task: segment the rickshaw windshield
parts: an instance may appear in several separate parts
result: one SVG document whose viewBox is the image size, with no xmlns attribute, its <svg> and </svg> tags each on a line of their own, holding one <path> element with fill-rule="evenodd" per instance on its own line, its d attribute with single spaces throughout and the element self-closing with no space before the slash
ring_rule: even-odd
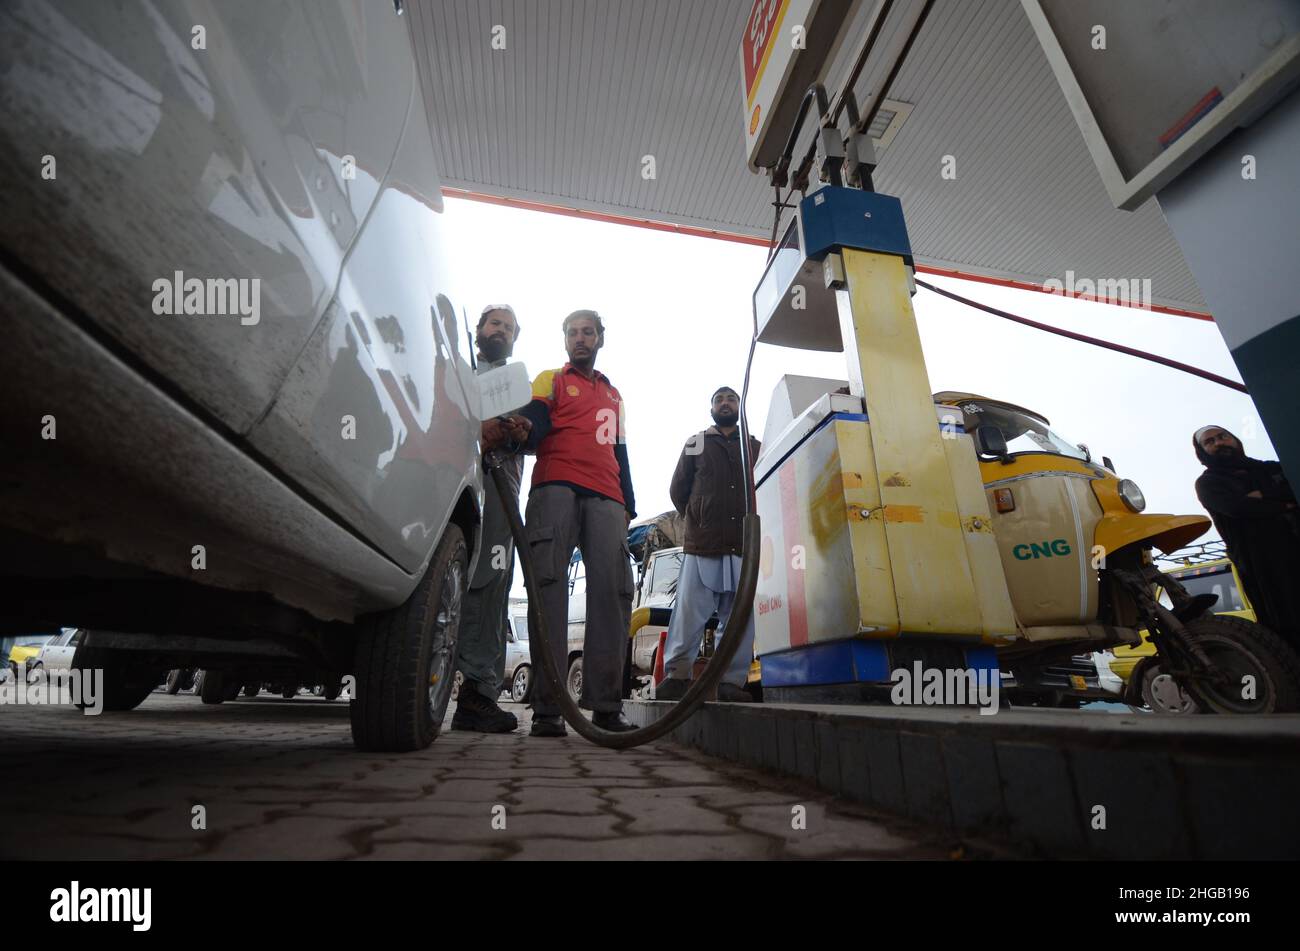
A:
<svg viewBox="0 0 1300 951">
<path fill-rule="evenodd" d="M 1030 452 L 1051 453 L 1086 461 L 1086 453 L 1073 443 L 1051 430 L 1043 419 L 1003 405 L 969 401 L 959 404 L 966 418 L 965 426 L 968 432 L 982 425 L 992 425 L 1003 433 L 1009 454 Z"/>
</svg>

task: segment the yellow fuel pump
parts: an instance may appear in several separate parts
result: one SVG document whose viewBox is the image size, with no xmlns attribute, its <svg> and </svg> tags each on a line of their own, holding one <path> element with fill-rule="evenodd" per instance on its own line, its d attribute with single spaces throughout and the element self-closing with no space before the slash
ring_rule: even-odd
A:
<svg viewBox="0 0 1300 951">
<path fill-rule="evenodd" d="M 772 397 L 762 454 L 755 465 L 756 505 L 763 529 L 754 613 L 765 700 L 846 703 L 881 697 L 904 676 L 957 673 L 1028 686 L 1058 657 L 1140 641 L 1139 629 L 1148 629 L 1166 670 L 1206 709 L 1227 714 L 1300 709 L 1300 661 L 1274 633 L 1240 620 L 1215 617 L 1205 599 L 1192 597 L 1151 563 L 1150 548 L 1172 551 L 1204 533 L 1210 522 L 1202 516 L 1147 515 L 1139 489 L 1051 431 L 1046 419 L 1031 410 L 968 393 L 931 394 L 912 307 L 911 255 L 899 200 L 859 189 L 827 186 L 804 198 L 754 294 L 758 342 L 846 353 L 847 380 L 785 377 Z M 1152 593 L 1158 584 L 1171 596 L 1172 608 L 1159 604 Z"/>
<path fill-rule="evenodd" d="M 1015 640 L 1017 627 L 970 436 L 954 427 L 943 428 L 931 396 L 911 301 L 911 253 L 898 199 L 858 189 L 827 186 L 804 199 L 754 295 L 759 342 L 823 350 L 845 350 L 847 382 L 785 377 L 773 397 L 762 454 L 755 468 L 757 510 L 763 527 L 756 603 L 756 653 L 761 657 L 765 698 L 775 700 L 854 700 L 873 696 L 891 683 L 891 671 L 914 666 L 981 671 L 985 678 L 997 678 L 995 646 Z"/>
</svg>

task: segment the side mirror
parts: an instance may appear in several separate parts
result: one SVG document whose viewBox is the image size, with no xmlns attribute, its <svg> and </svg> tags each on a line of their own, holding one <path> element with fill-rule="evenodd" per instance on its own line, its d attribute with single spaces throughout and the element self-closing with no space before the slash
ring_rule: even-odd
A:
<svg viewBox="0 0 1300 951">
<path fill-rule="evenodd" d="M 978 455 L 982 457 L 987 456 L 1000 459 L 1005 462 L 1008 455 L 1005 437 L 999 428 L 990 424 L 984 424 L 977 427 L 975 431 L 975 442 Z"/>
<path fill-rule="evenodd" d="M 1106 468 L 1112 472 L 1116 471 L 1113 463 L 1109 456 L 1103 456 L 1102 459 L 1103 464 Z"/>
</svg>

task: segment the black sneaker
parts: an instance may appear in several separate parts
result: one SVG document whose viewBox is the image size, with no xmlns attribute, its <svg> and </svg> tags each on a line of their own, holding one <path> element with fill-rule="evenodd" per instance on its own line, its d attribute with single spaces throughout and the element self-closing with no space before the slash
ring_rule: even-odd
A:
<svg viewBox="0 0 1300 951">
<path fill-rule="evenodd" d="M 457 708 L 452 721 L 452 730 L 489 733 L 505 733 L 514 731 L 518 725 L 516 716 L 501 709 L 496 702 L 483 695 L 472 682 L 466 681 L 462 685 L 458 695 Z"/>
<path fill-rule="evenodd" d="M 530 736 L 539 737 L 563 737 L 567 735 L 564 720 L 560 715 L 539 715 L 535 714 L 532 721 Z"/>
<path fill-rule="evenodd" d="M 626 719 L 621 712 L 615 712 L 597 712 L 593 714 L 592 723 L 599 728 L 612 732 L 628 732 L 638 728 Z"/>
</svg>

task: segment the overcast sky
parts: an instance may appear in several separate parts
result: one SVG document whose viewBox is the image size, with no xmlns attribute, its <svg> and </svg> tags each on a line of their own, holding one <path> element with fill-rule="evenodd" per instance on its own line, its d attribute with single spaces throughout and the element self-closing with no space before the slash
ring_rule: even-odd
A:
<svg viewBox="0 0 1300 951">
<path fill-rule="evenodd" d="M 764 248 L 448 198 L 447 221 L 462 259 L 459 297 L 473 322 L 487 303 L 510 303 L 523 329 L 514 353 L 532 375 L 565 362 L 560 320 L 573 309 L 590 308 L 602 313 L 607 341 L 596 362 L 627 401 L 629 455 L 640 517 L 669 510 L 668 484 L 684 440 L 709 424 L 709 395 L 721 384 L 740 390 L 752 322 L 750 297 L 766 263 Z M 920 290 L 913 299 L 933 391 L 966 390 L 1038 410 L 1068 440 L 1087 443 L 1096 458 L 1111 456 L 1120 474 L 1137 482 L 1148 499 L 1147 511 L 1202 515 L 1192 484 L 1202 470 L 1191 449 L 1191 433 L 1208 422 L 1226 426 L 1242 438 L 1249 456 L 1277 458 L 1251 400 L 1244 394 L 1160 365 L 1027 328 Z M 1034 319 L 1161 354 L 1237 380 L 1241 379 L 1216 327 L 1209 322 L 977 283 L 925 276 L 928 281 L 984 303 Z M 772 390 L 783 373 L 845 379 L 844 356 L 758 345 L 748 404 L 751 431 L 761 437 Z"/>
</svg>

